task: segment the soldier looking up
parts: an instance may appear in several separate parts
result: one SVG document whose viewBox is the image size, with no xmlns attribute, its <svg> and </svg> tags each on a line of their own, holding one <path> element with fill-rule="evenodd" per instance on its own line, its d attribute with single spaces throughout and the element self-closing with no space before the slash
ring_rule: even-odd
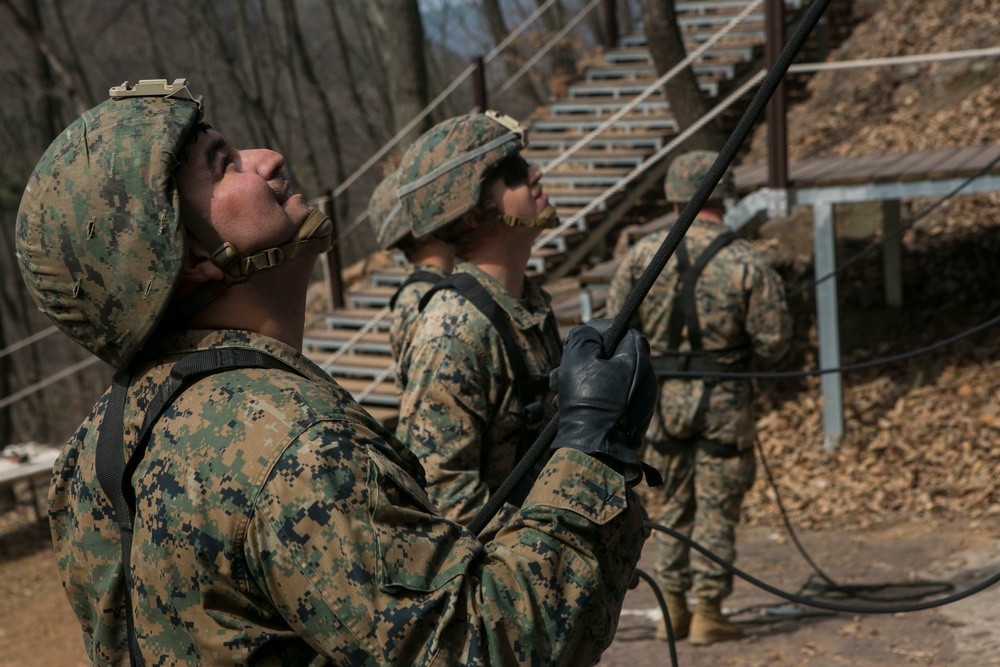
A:
<svg viewBox="0 0 1000 667">
<path fill-rule="evenodd" d="M 410 265 L 411 272 L 390 300 L 392 315 L 389 332 L 391 351 L 396 365 L 397 387 L 401 393 L 406 391 L 406 375 L 400 370 L 408 366 L 406 361 L 417 322 L 420 316 L 419 305 L 421 299 L 428 290 L 451 273 L 454 262 L 454 249 L 451 244 L 428 233 L 415 239 L 409 221 L 402 213 L 396 192 L 398 187 L 398 174 L 394 171 L 385 176 L 373 192 L 369 203 L 368 216 L 380 248 L 386 250 L 395 248 L 402 251 Z"/>
<path fill-rule="evenodd" d="M 791 337 L 791 322 L 780 277 L 748 242 L 734 238 L 723 223 L 724 198 L 735 194 L 731 174 L 726 173 L 678 246 L 675 256 L 655 282 L 632 324 L 649 338 L 656 369 L 660 371 L 735 372 L 748 370 L 750 361 L 773 362 L 784 354 Z M 655 522 L 674 528 L 731 563 L 735 557 L 735 532 L 744 495 L 755 480 L 754 426 L 751 381 L 743 379 L 715 379 L 670 378 L 661 380 L 659 406 L 646 439 L 646 462 L 660 471 L 665 484 L 655 492 L 655 506 L 665 503 Z M 656 569 L 658 584 L 665 591 L 669 615 L 677 638 L 688 637 L 691 644 L 702 645 L 742 637 L 742 630 L 722 615 L 720 602 L 732 592 L 732 576 L 727 570 L 667 535 L 656 532 L 659 554 Z M 618 312 L 646 266 L 670 231 L 666 230 L 643 238 L 628 252 L 616 270 L 607 301 L 608 312 Z M 717 157 L 714 152 L 696 151 L 680 155 L 669 168 L 665 183 L 666 198 L 677 210 L 692 197 Z M 685 594 L 692 587 L 699 600 L 693 619 L 688 609 Z M 668 638 L 662 623 L 656 636 Z"/>
<path fill-rule="evenodd" d="M 282 177 L 283 157 L 270 150 L 239 150 L 201 121 L 203 106 L 184 81 L 151 80 L 113 88 L 111 98 L 77 118 L 47 149 L 28 182 L 17 217 L 16 245 L 19 268 L 35 303 L 63 332 L 118 370 L 112 385 L 59 455 L 49 494 L 49 520 L 61 578 L 93 665 L 264 665 L 593 664 L 610 642 L 643 539 L 640 508 L 622 473 L 635 467 L 636 450 L 652 412 L 655 383 L 644 339 L 631 331 L 610 360 L 599 359 L 601 340 L 594 328 L 579 327 L 570 333 L 558 382 L 562 411 L 551 457 L 515 520 L 487 544 L 440 515 L 423 491 L 423 470 L 414 456 L 301 352 L 306 291 L 316 254 L 330 247 L 331 226 Z"/>
<path fill-rule="evenodd" d="M 427 473 L 428 493 L 447 517 L 467 525 L 506 478 L 553 411 L 547 376 L 559 363 L 560 343 L 548 295 L 525 276 L 533 242 L 544 228 L 555 225 L 557 217 L 540 184 L 541 172 L 530 167 L 519 152 L 527 145 L 526 130 L 510 117 L 490 111 L 460 116 L 438 124 L 418 139 L 405 153 L 398 168 L 400 201 L 417 234 L 429 230 L 454 244 L 459 260 L 451 277 L 436 286 L 423 299 L 421 316 L 405 371 L 408 389 L 402 398 L 397 436 L 417 454 Z M 517 498 L 499 513 L 493 529 L 517 512 Z"/>
</svg>

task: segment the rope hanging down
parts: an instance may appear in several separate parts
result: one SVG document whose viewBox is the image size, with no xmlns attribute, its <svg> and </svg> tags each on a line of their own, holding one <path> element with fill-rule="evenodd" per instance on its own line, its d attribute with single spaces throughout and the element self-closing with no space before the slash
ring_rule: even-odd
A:
<svg viewBox="0 0 1000 667">
<path fill-rule="evenodd" d="M 608 358 L 622 340 L 641 303 L 699 212 L 727 169 L 797 54 L 829 5 L 830 0 L 815 0 L 810 5 L 797 28 L 779 55 L 774 66 L 765 78 L 760 88 L 694 195 L 684 208 L 654 257 L 637 282 L 604 337 L 604 357 Z M 558 427 L 558 411 L 546 426 L 536 441 L 468 526 L 469 530 L 478 535 L 501 508 L 512 492 L 552 443 Z"/>
</svg>

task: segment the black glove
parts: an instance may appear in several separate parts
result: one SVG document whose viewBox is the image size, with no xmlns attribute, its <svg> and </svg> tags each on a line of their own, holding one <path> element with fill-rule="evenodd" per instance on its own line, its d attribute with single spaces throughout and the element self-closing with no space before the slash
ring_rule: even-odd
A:
<svg viewBox="0 0 1000 667">
<path fill-rule="evenodd" d="M 657 472 L 642 464 L 637 453 L 656 406 L 658 385 L 649 357 L 649 347 L 644 337 L 633 329 L 629 330 L 610 359 L 602 359 L 602 337 L 599 329 L 606 332 L 611 320 L 599 320 L 570 330 L 564 349 L 561 366 L 553 372 L 551 380 L 558 393 L 558 431 L 551 448 L 571 447 L 597 457 L 623 474 L 630 486 L 640 482 L 644 469 L 651 484 L 662 483 Z"/>
</svg>

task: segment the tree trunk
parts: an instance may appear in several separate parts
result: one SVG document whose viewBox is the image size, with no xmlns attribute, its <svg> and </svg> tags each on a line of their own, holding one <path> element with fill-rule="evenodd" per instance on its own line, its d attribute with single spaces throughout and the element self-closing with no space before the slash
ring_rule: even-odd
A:
<svg viewBox="0 0 1000 667">
<path fill-rule="evenodd" d="M 428 75 L 424 50 L 424 31 L 417 0 L 365 0 L 366 11 L 379 39 L 388 74 L 390 95 L 392 102 L 395 129 L 398 133 L 429 104 Z M 404 150 L 424 132 L 432 126 L 429 115 L 408 131 L 399 144 L 400 150 Z"/>
<path fill-rule="evenodd" d="M 686 51 L 676 17 L 672 0 L 641 0 L 648 47 L 660 77 L 686 57 Z M 664 85 L 665 96 L 669 102 L 671 111 L 681 130 L 691 126 L 709 111 L 711 107 L 700 90 L 691 66 L 685 68 Z M 685 151 L 699 149 L 720 151 L 725 142 L 725 137 L 715 121 L 711 121 L 683 144 L 681 150 Z"/>
<path fill-rule="evenodd" d="M 482 0 L 482 8 L 494 45 L 498 45 L 507 38 L 509 31 L 502 13 L 499 0 Z M 514 40 L 499 57 L 508 78 L 521 67 L 525 60 Z M 542 104 L 544 97 L 538 90 L 534 81 L 529 77 L 522 77 L 519 88 L 536 106 Z"/>
</svg>

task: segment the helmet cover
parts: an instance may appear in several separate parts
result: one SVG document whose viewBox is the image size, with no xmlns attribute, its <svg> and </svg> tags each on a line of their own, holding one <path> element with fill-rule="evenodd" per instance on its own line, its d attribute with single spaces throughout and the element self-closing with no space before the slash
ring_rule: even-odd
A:
<svg viewBox="0 0 1000 667">
<path fill-rule="evenodd" d="M 668 202 L 685 203 L 691 199 L 714 163 L 719 154 L 711 151 L 698 150 L 685 153 L 677 157 L 670 166 L 664 184 L 665 195 Z M 731 170 L 727 170 L 707 200 L 713 202 L 721 202 L 724 198 L 735 197 L 735 188 Z"/>
<path fill-rule="evenodd" d="M 192 98 L 182 79 L 169 86 L 162 80 L 163 87 L 179 94 L 117 95 L 84 113 L 56 138 L 42 156 L 28 182 L 17 213 L 16 248 L 19 267 L 28 290 L 39 309 L 72 339 L 117 369 L 126 366 L 145 343 L 162 318 L 173 296 L 185 258 L 186 242 L 173 175 L 181 148 L 202 114 L 200 98 Z"/>
<path fill-rule="evenodd" d="M 491 111 L 458 116 L 436 125 L 415 141 L 402 157 L 398 171 L 399 185 L 398 194 L 403 216 L 411 222 L 414 236 L 420 237 L 443 229 L 480 203 L 484 182 L 502 161 L 527 146 L 527 131 L 511 117 Z"/>
<path fill-rule="evenodd" d="M 411 234 L 411 229 L 401 211 L 401 206 L 396 193 L 398 185 L 398 173 L 394 171 L 385 176 L 372 193 L 368 208 L 368 218 L 379 247 L 383 250 L 394 248 L 401 241 Z"/>
</svg>

